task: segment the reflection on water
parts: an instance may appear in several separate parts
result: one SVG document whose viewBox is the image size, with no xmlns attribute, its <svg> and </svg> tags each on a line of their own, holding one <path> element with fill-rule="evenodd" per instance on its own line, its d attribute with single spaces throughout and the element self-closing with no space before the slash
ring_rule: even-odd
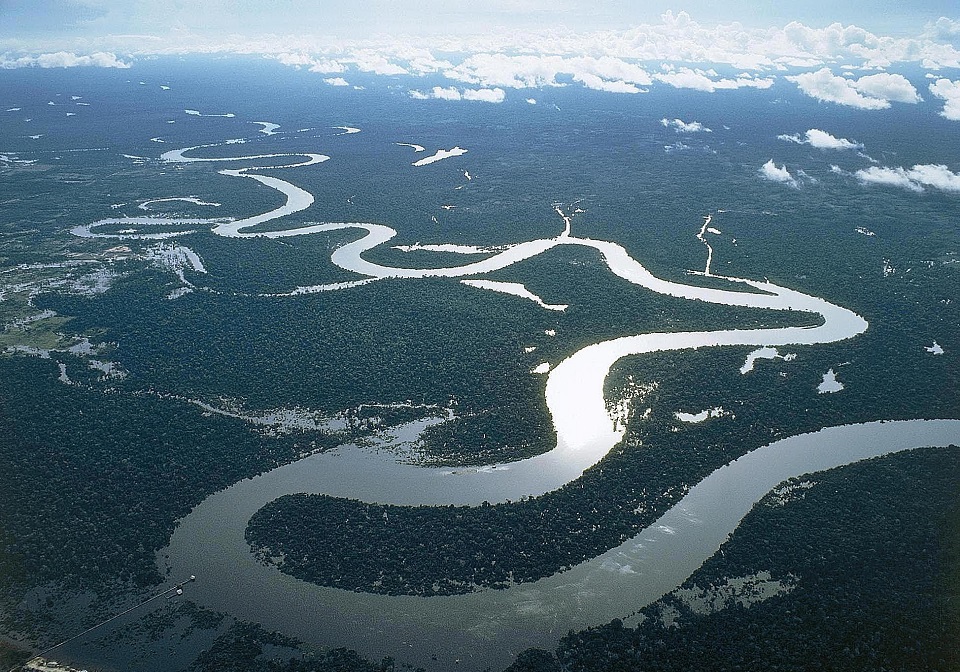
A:
<svg viewBox="0 0 960 672">
<path fill-rule="evenodd" d="M 620 546 L 570 570 L 533 583 L 464 595 L 437 597 L 384 596 L 315 586 L 256 563 L 243 537 L 247 521 L 262 506 L 287 493 L 317 493 L 396 505 L 490 503 L 548 491 L 570 474 L 558 453 L 549 453 L 500 470 L 459 470 L 423 468 L 399 462 L 391 453 L 344 447 L 330 453 L 315 455 L 239 483 L 208 498 L 183 521 L 160 559 L 178 575 L 191 572 L 199 577 L 190 597 L 205 607 L 226 612 L 323 646 L 346 646 L 372 656 L 389 655 L 434 669 L 445 668 L 461 658 L 463 670 L 507 666 L 515 653 L 532 646 L 551 648 L 566 631 L 625 617 L 678 586 L 717 550 L 758 499 L 787 478 L 901 450 L 960 443 L 960 420 L 915 420 L 840 426 L 784 439 L 749 453 L 709 475 L 657 521 Z"/>
</svg>

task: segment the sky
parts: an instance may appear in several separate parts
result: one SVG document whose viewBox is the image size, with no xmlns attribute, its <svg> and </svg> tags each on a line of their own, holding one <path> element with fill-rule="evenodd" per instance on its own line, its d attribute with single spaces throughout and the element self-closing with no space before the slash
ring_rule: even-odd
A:
<svg viewBox="0 0 960 672">
<path fill-rule="evenodd" d="M 205 54 L 259 56 L 318 74 L 318 82 L 331 86 L 359 88 L 358 80 L 402 78 L 411 98 L 493 103 L 520 96 L 534 100 L 537 89 L 572 85 L 622 95 L 641 95 L 658 86 L 714 93 L 739 89 L 769 89 L 776 81 L 792 83 L 804 94 L 828 104 L 874 111 L 933 100 L 947 119 L 960 120 L 960 2 L 948 0 L 799 0 L 787 3 L 776 0 L 687 0 L 681 9 L 666 0 L 409 0 L 65 0 L 0 0 L 0 69 L 86 67 L 130 68 L 139 60 L 168 55 Z"/>
<path fill-rule="evenodd" d="M 676 0 L 373 0 L 141 0 L 0 0 L 0 38 L 38 39 L 95 37 L 113 34 L 160 35 L 186 31 L 212 37 L 234 34 L 248 35 L 301 33 L 352 40 L 377 34 L 402 34 L 457 35 L 502 30 L 528 30 L 562 26 L 574 30 L 624 29 L 636 24 L 655 23 L 668 9 L 675 14 L 684 11 L 703 24 L 739 22 L 749 28 L 782 26 L 794 20 L 812 27 L 823 27 L 833 22 L 857 25 L 870 31 L 896 36 L 917 33 L 940 16 L 960 18 L 956 0 L 803 0 L 786 3 L 778 0 L 685 0 L 679 4 Z"/>
</svg>

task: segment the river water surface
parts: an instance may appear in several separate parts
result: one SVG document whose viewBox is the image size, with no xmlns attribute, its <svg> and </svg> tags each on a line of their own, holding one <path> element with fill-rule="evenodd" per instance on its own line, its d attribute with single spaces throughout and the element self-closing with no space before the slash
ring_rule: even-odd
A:
<svg viewBox="0 0 960 672">
<path fill-rule="evenodd" d="M 503 668 L 518 651 L 534 646 L 552 649 L 567 631 L 623 618 L 674 589 L 715 552 L 757 500 L 783 480 L 873 457 L 925 446 L 960 445 L 960 420 L 913 420 L 840 426 L 788 438 L 757 449 L 712 473 L 652 525 L 618 547 L 562 573 L 528 584 L 449 597 L 384 596 L 316 586 L 257 563 L 243 537 L 248 520 L 258 509 L 282 495 L 307 492 L 400 505 L 439 504 L 481 504 L 552 489 L 562 465 L 526 471 L 522 479 L 512 478 L 511 469 L 464 470 L 426 469 L 398 462 L 392 454 L 348 447 L 315 455 L 237 484 L 206 499 L 179 526 L 161 560 L 177 576 L 194 573 L 199 579 L 190 588 L 190 598 L 208 609 L 223 611 L 322 646 L 344 646 L 372 656 L 389 655 L 432 669 L 447 669 L 461 659 L 462 669 Z"/>
</svg>

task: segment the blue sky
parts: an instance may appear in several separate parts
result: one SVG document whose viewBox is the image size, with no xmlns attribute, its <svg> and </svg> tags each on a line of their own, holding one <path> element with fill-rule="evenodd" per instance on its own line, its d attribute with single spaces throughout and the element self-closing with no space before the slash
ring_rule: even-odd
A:
<svg viewBox="0 0 960 672">
<path fill-rule="evenodd" d="M 811 0 L 783 3 L 775 0 L 746 0 L 737 2 L 652 0 L 494 0 L 467 2 L 460 0 L 413 0 L 406 2 L 383 0 L 271 0 L 0 0 L 0 38 L 93 37 L 110 34 L 164 35 L 173 31 L 186 31 L 213 36 L 236 33 L 253 36 L 265 33 L 305 33 L 354 39 L 375 34 L 451 34 L 480 33 L 498 28 L 525 30 L 561 26 L 576 30 L 621 29 L 637 24 L 657 22 L 665 11 L 685 11 L 702 24 L 738 21 L 749 27 L 775 27 L 795 20 L 816 28 L 835 22 L 854 24 L 872 31 L 895 36 L 920 33 L 924 26 L 942 16 L 960 19 L 956 0 L 883 0 L 840 2 L 833 0 Z"/>
</svg>

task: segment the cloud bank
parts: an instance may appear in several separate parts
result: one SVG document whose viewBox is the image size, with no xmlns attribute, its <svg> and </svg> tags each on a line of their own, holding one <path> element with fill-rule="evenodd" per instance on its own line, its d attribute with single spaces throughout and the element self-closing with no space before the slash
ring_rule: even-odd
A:
<svg viewBox="0 0 960 672">
<path fill-rule="evenodd" d="M 0 55 L 0 68 L 9 69 L 33 67 L 50 68 L 91 67 L 120 68 L 130 68 L 130 63 L 119 60 L 115 53 L 97 52 L 87 55 L 78 55 L 72 52 L 60 51 L 53 53 L 45 53 L 33 56 L 10 57 L 6 55 Z"/>
<path fill-rule="evenodd" d="M 443 87 L 437 86 L 427 93 L 417 90 L 408 91 L 411 98 L 421 100 L 434 99 L 456 101 L 475 101 L 493 103 L 502 103 L 505 99 L 506 95 L 504 90 L 499 88 L 489 89 L 466 89 L 460 90 L 455 87 Z"/>
<path fill-rule="evenodd" d="M 442 69 L 443 75 L 452 80 L 485 87 L 536 88 L 563 86 L 562 79 L 568 78 L 581 83 L 592 89 L 622 93 L 642 93 L 642 87 L 653 83 L 650 75 L 641 65 L 611 56 L 565 56 L 549 53 L 516 55 L 486 52 L 469 55 L 460 63 Z"/>
<path fill-rule="evenodd" d="M 855 176 L 862 184 L 874 184 L 900 187 L 916 192 L 923 192 L 926 186 L 949 192 L 960 193 L 960 173 L 953 173 L 946 165 L 932 164 L 918 164 L 909 169 L 901 167 L 880 167 L 874 166 L 856 171 Z"/>
<path fill-rule="evenodd" d="M 893 102 L 918 103 L 923 99 L 905 76 L 886 72 L 854 77 L 835 75 L 827 65 L 847 62 L 844 68 L 886 68 L 896 63 L 919 63 L 928 68 L 960 67 L 960 49 L 951 42 L 955 25 L 947 19 L 916 38 L 881 37 L 861 28 L 837 24 L 815 29 L 793 21 L 782 28 L 747 29 L 737 23 L 703 27 L 684 12 L 666 12 L 658 24 L 645 24 L 622 30 L 573 31 L 554 29 L 537 32 L 504 31 L 483 36 L 452 36 L 412 42 L 399 38 L 382 42 L 318 44 L 304 38 L 301 49 L 291 50 L 298 40 L 286 40 L 287 50 L 272 55 L 283 63 L 327 74 L 341 74 L 349 69 L 380 75 L 441 76 L 454 84 L 486 89 L 539 89 L 577 84 L 594 90 L 626 94 L 644 93 L 657 84 L 711 93 L 746 88 L 767 89 L 774 85 L 779 72 L 800 68 L 820 68 L 785 77 L 806 94 L 823 101 L 865 109 L 887 109 Z M 270 47 L 252 43 L 244 46 L 246 53 Z"/>
<path fill-rule="evenodd" d="M 664 78 L 707 88 L 713 78 L 687 66 L 694 64 L 720 64 L 740 71 L 761 72 L 783 71 L 789 68 L 813 68 L 835 63 L 846 63 L 869 69 L 887 68 L 896 63 L 913 63 L 929 69 L 960 67 L 960 24 L 945 18 L 920 35 L 909 37 L 880 36 L 858 26 L 835 23 L 818 29 L 794 21 L 782 27 L 747 28 L 737 22 L 703 26 L 685 12 L 665 12 L 658 23 L 646 23 L 623 29 L 576 31 L 557 27 L 540 30 L 497 31 L 479 35 L 455 35 L 427 38 L 400 38 L 375 44 L 371 40 L 364 45 L 382 52 L 385 47 L 395 55 L 416 50 L 431 52 L 426 62 L 442 60 L 432 55 L 442 53 L 450 60 L 448 77 L 467 83 L 514 88 L 550 86 L 561 75 L 592 74 L 605 81 L 621 81 L 641 88 L 651 82 L 639 63 L 684 63 L 686 68 L 664 74 Z M 271 54 L 298 51 L 324 56 L 347 55 L 364 43 L 286 35 L 282 40 L 268 38 L 225 41 L 213 46 L 208 39 L 200 51 L 216 50 Z M 185 46 L 168 45 L 163 50 L 182 50 Z M 724 86 L 729 87 L 739 78 L 726 78 Z"/>
<path fill-rule="evenodd" d="M 833 74 L 829 68 L 824 67 L 814 72 L 803 73 L 795 76 L 786 76 L 787 80 L 796 83 L 802 92 L 818 100 L 863 109 L 877 110 L 890 108 L 891 102 L 918 103 L 922 100 L 915 88 L 904 76 L 898 74 L 884 73 L 864 76 L 858 79 L 851 79 Z"/>
<path fill-rule="evenodd" d="M 676 88 L 697 90 L 711 93 L 721 90 L 732 90 L 742 88 L 750 88 L 765 89 L 771 87 L 774 82 L 774 78 L 755 78 L 745 73 L 735 78 L 720 78 L 715 70 L 694 69 L 683 67 L 678 69 L 668 65 L 665 72 L 652 75 L 656 80 L 670 85 Z"/>
<path fill-rule="evenodd" d="M 885 109 L 893 103 L 919 103 L 922 97 L 904 76 L 887 71 L 858 77 L 836 75 L 829 68 L 886 70 L 898 64 L 918 65 L 931 70 L 960 67 L 960 22 L 942 17 L 919 34 L 908 37 L 881 35 L 857 26 L 837 23 L 815 28 L 793 21 L 781 27 L 748 28 L 735 22 L 712 25 L 701 24 L 685 12 L 665 12 L 658 21 L 616 29 L 571 30 L 560 26 L 530 29 L 488 31 L 483 34 L 436 34 L 406 37 L 389 31 L 374 37 L 347 39 L 321 34 L 235 34 L 190 24 L 143 34 L 116 32 L 101 35 L 47 34 L 29 39 L 12 36 L 0 37 L 0 67 L 128 67 L 133 60 L 168 55 L 199 54 L 263 55 L 291 67 L 313 70 L 334 86 L 359 74 L 387 77 L 431 77 L 428 87 L 456 88 L 462 99 L 497 102 L 499 90 L 576 86 L 612 93 L 641 94 L 658 85 L 712 93 L 745 88 L 768 89 L 782 76 L 816 99 L 862 109 Z M 931 94 L 946 101 L 943 115 L 949 119 L 958 119 L 956 83 L 943 78 L 931 85 Z M 302 30 L 323 29 L 304 21 Z M 421 94 L 429 98 L 445 98 L 427 90 Z"/>
</svg>

